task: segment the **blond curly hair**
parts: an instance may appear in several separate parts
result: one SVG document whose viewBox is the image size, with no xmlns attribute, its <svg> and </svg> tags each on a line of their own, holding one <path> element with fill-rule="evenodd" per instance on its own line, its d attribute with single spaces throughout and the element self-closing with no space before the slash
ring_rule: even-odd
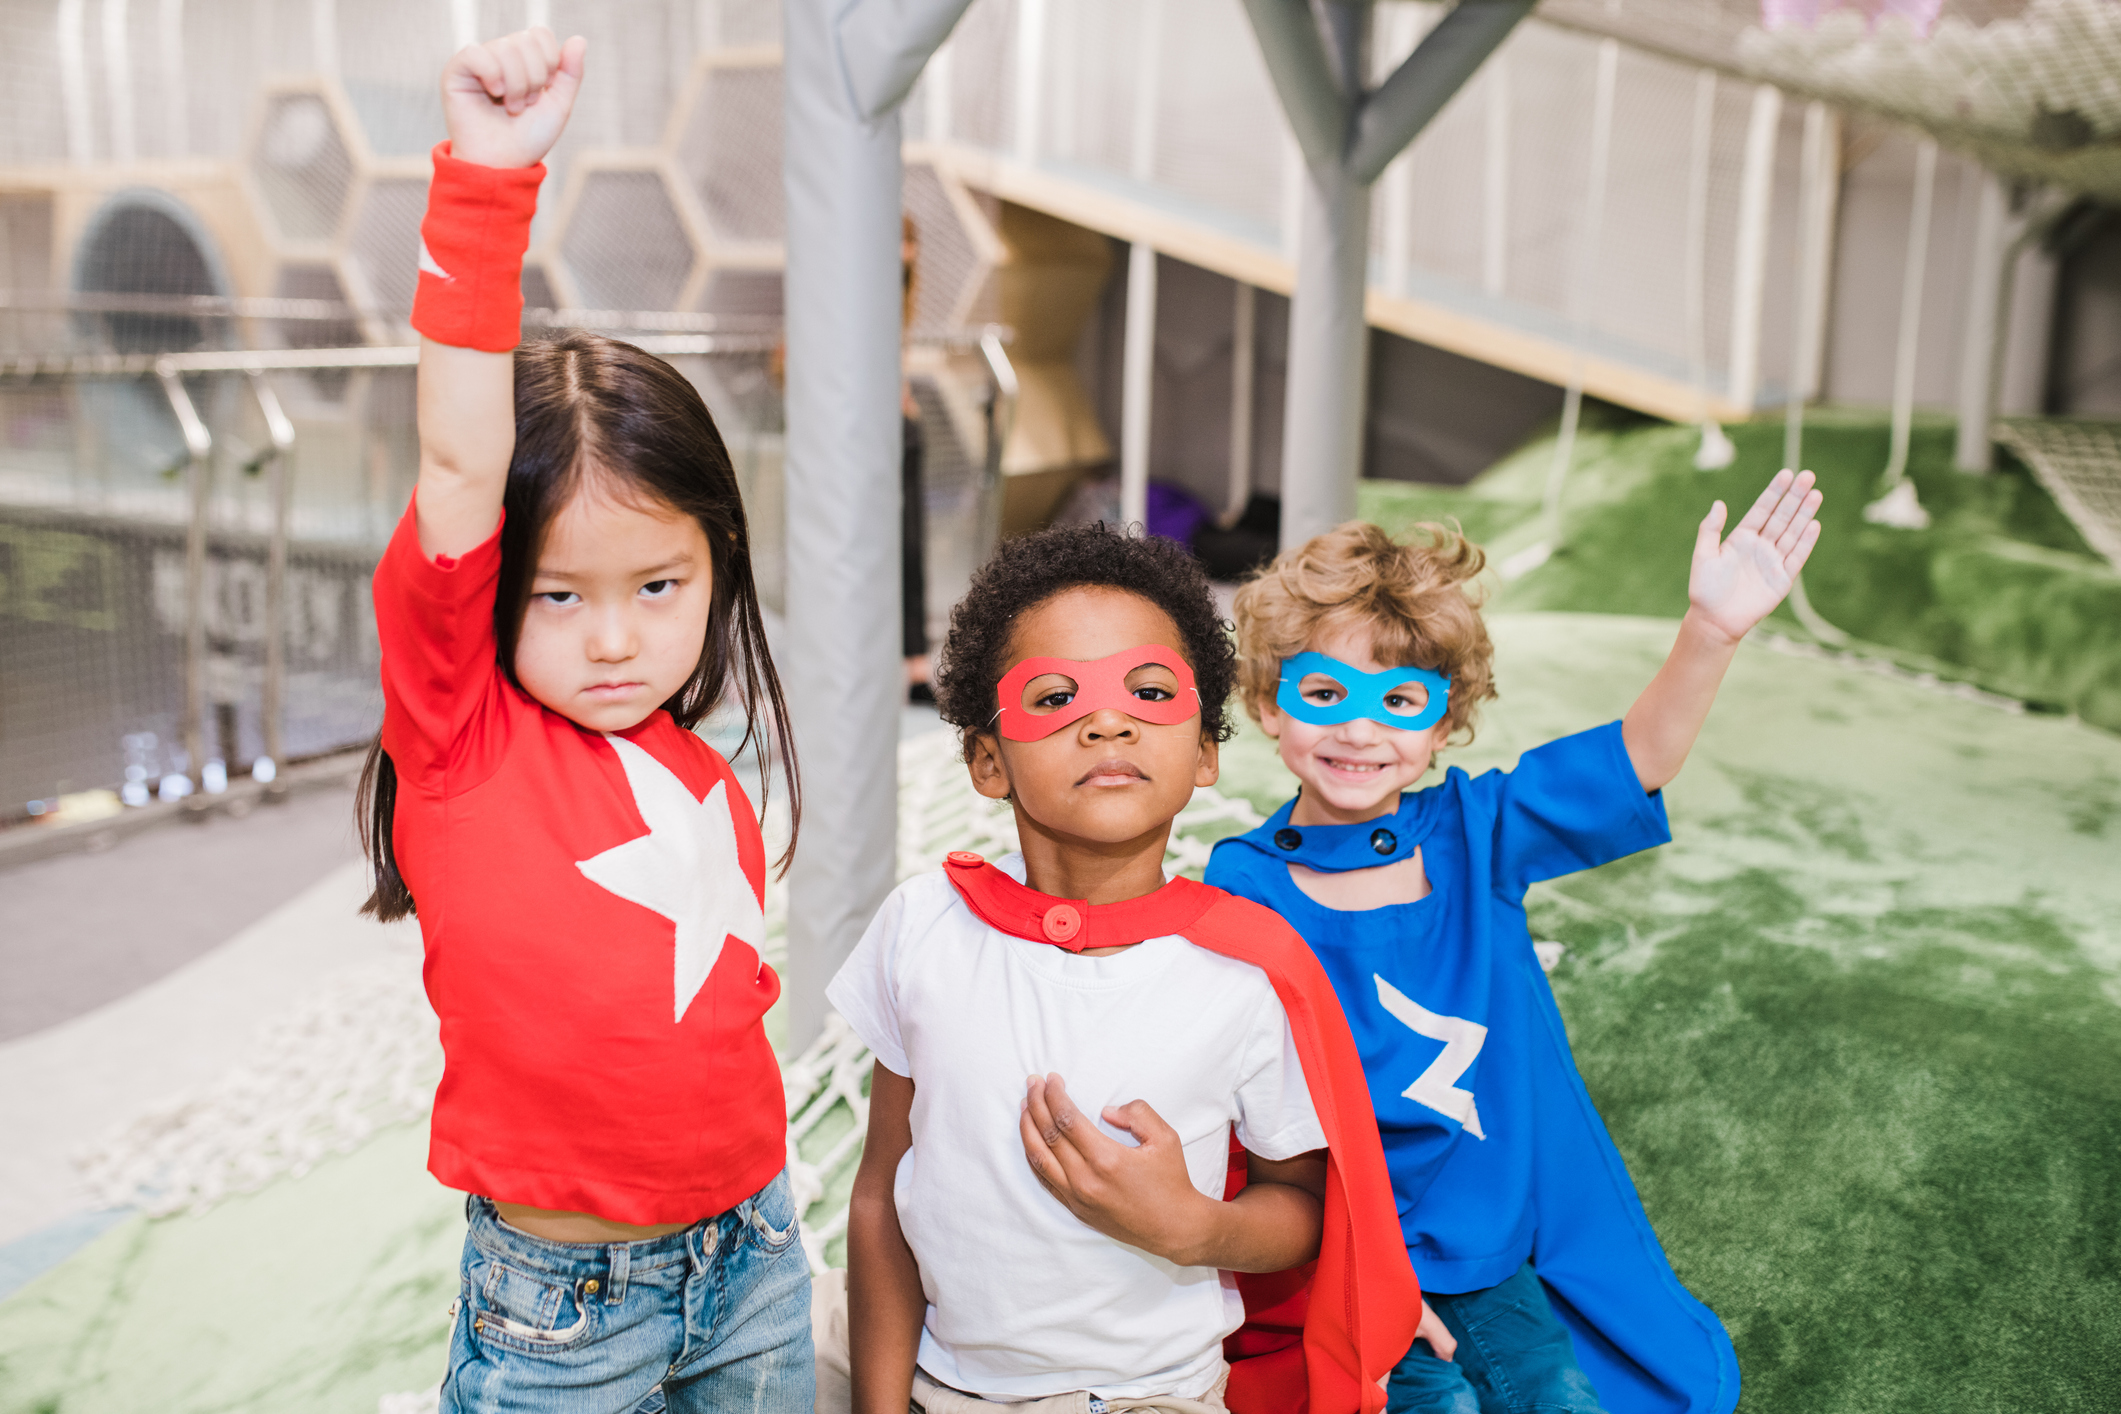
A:
<svg viewBox="0 0 2121 1414">
<path fill-rule="evenodd" d="M 1305 650 L 1321 633 L 1368 629 L 1377 662 L 1425 667 L 1452 680 L 1445 722 L 1454 744 L 1472 741 L 1479 704 L 1493 698 L 1492 645 L 1478 608 L 1485 596 L 1477 580 L 1485 565 L 1485 553 L 1454 524 L 1418 523 L 1402 541 L 1368 522 L 1351 521 L 1283 553 L 1240 588 L 1235 599 L 1239 689 L 1245 710 L 1256 722 L 1276 694 L 1283 660 Z"/>
</svg>

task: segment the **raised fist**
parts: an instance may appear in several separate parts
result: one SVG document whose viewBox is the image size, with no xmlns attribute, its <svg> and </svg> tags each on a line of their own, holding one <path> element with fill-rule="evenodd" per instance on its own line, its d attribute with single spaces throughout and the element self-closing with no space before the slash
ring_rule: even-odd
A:
<svg viewBox="0 0 2121 1414">
<path fill-rule="evenodd" d="M 441 98 L 455 158 L 489 167 L 527 167 L 542 161 L 565 127 L 582 80 L 587 39 L 577 36 L 561 44 L 550 29 L 538 27 L 460 50 L 444 66 Z"/>
</svg>

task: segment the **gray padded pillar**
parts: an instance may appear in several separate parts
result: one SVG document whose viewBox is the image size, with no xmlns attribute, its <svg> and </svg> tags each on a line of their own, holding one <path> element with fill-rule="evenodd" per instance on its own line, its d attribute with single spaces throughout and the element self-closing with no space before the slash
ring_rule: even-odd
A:
<svg viewBox="0 0 2121 1414">
<path fill-rule="evenodd" d="M 896 751 L 904 694 L 900 639 L 900 102 L 969 0 L 786 0 L 784 7 L 784 181 L 786 196 L 787 631 L 780 661 L 802 772 L 806 812 L 791 877 L 787 967 L 788 1045 L 799 1050 L 817 1035 L 826 1009 L 822 991 L 895 881 Z"/>
</svg>

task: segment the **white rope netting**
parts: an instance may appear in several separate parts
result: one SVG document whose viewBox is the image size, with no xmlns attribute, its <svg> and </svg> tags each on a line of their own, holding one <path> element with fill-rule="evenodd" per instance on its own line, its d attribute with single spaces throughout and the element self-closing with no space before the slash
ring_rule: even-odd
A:
<svg viewBox="0 0 2121 1414">
<path fill-rule="evenodd" d="M 282 1175 L 299 1176 L 332 1154 L 350 1151 L 385 1126 L 415 1121 L 428 1113 L 441 1066 L 436 1022 L 422 990 L 417 948 L 393 943 L 392 958 L 336 975 L 285 1018 L 265 1027 L 244 1062 L 212 1084 L 166 1100 L 113 1131 L 76 1160 L 98 1205 L 138 1207 L 153 1216 L 202 1212 L 230 1195 L 255 1192 Z M 868 1051 L 840 1018 L 831 1015 L 821 1035 L 801 1055 L 783 1061 L 790 1171 L 812 1268 L 824 1270 L 830 1246 L 845 1233 L 847 1196 L 867 1122 Z M 1017 848 L 1012 812 L 973 791 L 952 732 L 936 731 L 907 740 L 900 747 L 899 875 L 935 869 L 950 850 L 969 849 L 994 857 Z M 1215 838 L 1263 822 L 1249 803 L 1202 788 L 1179 818 L 1166 859 L 1168 871 L 1199 876 Z M 766 899 L 768 961 L 786 957 L 787 885 L 772 879 Z M 785 817 L 767 819 L 766 834 L 785 838 Z"/>
<path fill-rule="evenodd" d="M 437 1025 L 420 985 L 419 952 L 393 945 L 391 959 L 342 972 L 284 1017 L 263 1026 L 245 1060 L 214 1082 L 158 1103 L 75 1158 L 86 1185 L 100 1207 L 136 1206 L 153 1217 L 204 1211 L 226 1197 L 257 1191 L 282 1175 L 300 1176 L 331 1155 L 351 1151 L 385 1126 L 417 1120 L 429 1111 L 441 1069 Z"/>
<path fill-rule="evenodd" d="M 2121 571 L 2121 424 L 2063 419 L 2010 419 L 1997 423 L 1996 438 L 2025 462 L 2093 549 Z"/>
<path fill-rule="evenodd" d="M 1888 15 L 1874 23 L 1858 8 L 1831 9 L 1812 26 L 1794 22 L 1747 30 L 1738 45 L 1743 67 L 1787 90 L 1904 120 L 1974 153 L 1999 170 L 2110 198 L 2121 198 L 2121 4 L 2113 0 L 2030 0 L 2020 15 L 1977 25 L 1948 14 L 1926 35 L 1904 18 Z"/>
</svg>

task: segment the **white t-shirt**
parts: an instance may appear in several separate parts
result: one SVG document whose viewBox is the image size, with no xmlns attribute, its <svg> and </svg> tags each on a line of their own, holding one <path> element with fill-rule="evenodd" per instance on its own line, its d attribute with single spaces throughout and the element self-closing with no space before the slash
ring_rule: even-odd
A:
<svg viewBox="0 0 2121 1414">
<path fill-rule="evenodd" d="M 1193 1184 L 1211 1198 L 1224 1194 L 1231 1124 L 1248 1151 L 1276 1161 L 1326 1147 L 1284 1013 L 1262 971 L 1169 936 L 1105 957 L 1087 957 L 1004 934 L 977 918 L 940 871 L 909 879 L 890 896 L 826 994 L 885 1068 L 914 1080 L 910 1147 L 896 1171 L 895 1196 L 902 1230 L 919 1264 L 927 1305 L 917 1362 L 934 1381 L 988 1398 L 1019 1400 L 1079 1390 L 1109 1398 L 1204 1394 L 1222 1373 L 1221 1340 L 1243 1322 L 1242 1301 L 1229 1274 L 1173 1264 L 1096 1232 L 1045 1191 L 1026 1161 L 1018 1125 L 1028 1075 L 1058 1073 L 1085 1115 L 1143 1098 L 1179 1133 Z M 1021 882 L 1020 856 L 998 863 Z M 1123 1144 L 1132 1137 L 1096 1121 Z"/>
</svg>

